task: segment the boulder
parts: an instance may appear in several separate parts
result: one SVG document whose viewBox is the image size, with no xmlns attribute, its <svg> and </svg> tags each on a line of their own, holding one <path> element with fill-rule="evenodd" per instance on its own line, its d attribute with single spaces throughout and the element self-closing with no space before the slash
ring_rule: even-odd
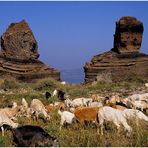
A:
<svg viewBox="0 0 148 148">
<path fill-rule="evenodd" d="M 138 20 L 134 17 L 132 17 L 126 16 L 128 17 L 123 17 L 118 21 L 116 23 L 116 28 L 114 38 L 114 51 L 121 53 L 134 52 L 139 52 L 140 47 L 141 47 L 143 31 L 144 31 L 143 24 L 143 23 Z"/>
<path fill-rule="evenodd" d="M 95 81 L 104 81 L 113 82 L 126 81 L 130 81 L 135 80 L 135 78 L 145 79 L 148 78 L 148 55 L 144 54 L 145 53 L 140 53 L 140 49 L 142 41 L 143 28 L 143 24 L 135 18 L 133 17 L 122 17 L 116 24 L 116 29 L 114 37 L 114 46 L 111 50 L 95 56 L 91 59 L 91 61 L 86 63 L 84 67 L 85 77 L 85 82 L 87 83 Z"/>
<path fill-rule="evenodd" d="M 37 80 L 38 79 L 50 77 L 56 80 L 60 80 L 60 72 L 54 68 L 50 67 L 46 65 L 38 59 L 39 57 L 37 41 L 36 41 L 34 36 L 31 30 L 25 20 L 22 21 L 18 23 L 12 23 L 1 37 L 1 43 L 0 62 L 0 76 L 6 76 L 8 75 L 12 76 L 21 81 L 29 82 L 33 82 Z"/>
<path fill-rule="evenodd" d="M 39 56 L 38 51 L 38 46 L 34 36 L 31 30 L 25 20 L 20 21 L 22 22 L 16 23 L 11 23 L 7 30 L 6 31 L 1 37 L 1 55 L 5 58 L 11 59 L 26 60 L 38 59 Z"/>
</svg>

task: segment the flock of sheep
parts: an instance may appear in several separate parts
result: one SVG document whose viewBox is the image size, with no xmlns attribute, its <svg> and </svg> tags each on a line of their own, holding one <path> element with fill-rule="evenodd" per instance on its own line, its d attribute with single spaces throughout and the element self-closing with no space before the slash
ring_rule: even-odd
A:
<svg viewBox="0 0 148 148">
<path fill-rule="evenodd" d="M 103 97 L 95 94 L 88 98 L 78 98 L 71 100 L 67 94 L 66 96 L 64 92 L 60 90 L 56 90 L 51 94 L 48 92 L 44 93 L 47 100 L 54 96 L 58 97 L 59 101 L 46 105 L 43 104 L 41 100 L 37 99 L 33 99 L 29 106 L 27 101 L 23 97 L 22 100 L 21 105 L 17 105 L 15 101 L 10 109 L 8 106 L 7 108 L 0 108 L 0 125 L 2 132 L 3 137 L 4 135 L 4 130 L 3 125 L 10 125 L 13 135 L 13 141 L 16 146 L 37 146 L 42 145 L 44 146 L 50 141 L 46 139 L 50 139 L 51 146 L 58 146 L 58 140 L 47 133 L 40 127 L 31 125 L 21 127 L 17 122 L 17 117 L 35 118 L 37 121 L 41 114 L 45 121 L 52 120 L 50 115 L 54 110 L 58 110 L 58 114 L 60 115 L 61 119 L 59 127 L 60 131 L 65 123 L 71 124 L 75 124 L 88 122 L 92 122 L 96 124 L 97 128 L 97 132 L 103 136 L 103 129 L 105 121 L 113 122 L 119 131 L 122 125 L 124 128 L 126 136 L 130 136 L 132 129 L 127 120 L 128 119 L 135 118 L 137 122 L 139 119 L 148 122 L 148 118 L 143 111 L 147 112 L 148 108 L 148 93 L 140 94 L 135 94 L 123 99 L 116 95 L 109 97 Z M 23 139 L 24 136 L 32 137 L 27 139 Z M 138 124 L 138 122 L 135 123 Z"/>
</svg>

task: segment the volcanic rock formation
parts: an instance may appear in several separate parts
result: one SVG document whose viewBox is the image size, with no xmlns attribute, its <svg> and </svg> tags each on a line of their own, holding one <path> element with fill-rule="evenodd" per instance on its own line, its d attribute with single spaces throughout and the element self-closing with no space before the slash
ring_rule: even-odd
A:
<svg viewBox="0 0 148 148">
<path fill-rule="evenodd" d="M 116 23 L 116 28 L 114 38 L 114 46 L 110 51 L 94 56 L 91 61 L 86 63 L 84 67 L 85 75 L 85 81 L 86 83 L 90 82 L 103 80 L 108 81 L 112 81 L 117 82 L 115 81 L 133 80 L 133 78 L 148 78 L 148 55 L 139 52 L 141 47 L 143 30 L 144 30 L 143 25 L 144 24 L 136 19 L 137 18 L 126 16 L 128 17 L 123 17 L 117 22 Z"/>
<path fill-rule="evenodd" d="M 6 75 L 10 75 L 15 77 L 16 79 L 30 82 L 39 79 L 47 77 L 49 77 L 53 78 L 57 80 L 60 80 L 60 74 L 56 69 L 49 67 L 40 61 L 38 60 L 39 56 L 38 51 L 38 46 L 34 36 L 32 32 L 27 23 L 24 20 L 18 23 L 12 23 L 8 28 L 5 33 L 1 36 L 1 41 L 0 39 L 1 44 L 0 61 L 0 76 Z"/>
</svg>

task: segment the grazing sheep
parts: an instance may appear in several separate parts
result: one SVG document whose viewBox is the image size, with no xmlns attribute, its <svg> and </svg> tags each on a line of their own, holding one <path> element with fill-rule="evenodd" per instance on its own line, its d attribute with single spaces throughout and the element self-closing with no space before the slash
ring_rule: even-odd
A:
<svg viewBox="0 0 148 148">
<path fill-rule="evenodd" d="M 2 136 L 4 136 L 4 130 L 3 126 L 4 124 L 9 126 L 13 128 L 14 128 L 18 127 L 18 123 L 14 123 L 4 112 L 0 112 L 0 125 L 2 132 Z"/>
<path fill-rule="evenodd" d="M 71 101 L 67 102 L 70 104 L 70 107 L 76 107 L 83 106 L 84 105 L 83 98 L 79 98 L 75 99 Z"/>
<path fill-rule="evenodd" d="M 144 93 L 142 94 L 135 94 L 128 97 L 128 100 L 133 101 L 139 101 L 139 100 L 148 102 L 148 93 Z"/>
<path fill-rule="evenodd" d="M 97 116 L 99 108 L 100 107 L 79 107 L 75 109 L 74 112 L 73 112 L 77 120 L 81 123 L 87 121 L 93 121 L 94 122 L 95 121 L 96 123 L 97 119 Z"/>
<path fill-rule="evenodd" d="M 32 147 L 47 146 L 54 147 L 59 146 L 58 143 L 58 142 L 57 138 L 51 136 L 40 127 L 38 126 L 28 125 L 24 125 L 26 126 L 22 126 L 15 129 L 12 129 L 13 141 L 13 145 L 15 145 L 17 147 Z"/>
<path fill-rule="evenodd" d="M 21 110 L 22 109 L 18 106 L 17 106 L 14 108 L 15 107 L 11 108 L 6 107 L 8 108 L 0 108 L 0 113 L 3 113 L 7 115 L 10 119 L 17 120 L 15 117 Z"/>
<path fill-rule="evenodd" d="M 88 107 L 102 107 L 104 105 L 100 102 L 90 102 L 88 105 Z"/>
<path fill-rule="evenodd" d="M 68 97 L 65 101 L 64 99 L 65 106 L 69 108 L 70 107 L 72 106 L 72 99 L 71 101 Z"/>
<path fill-rule="evenodd" d="M 47 114 L 46 110 L 47 111 L 45 107 L 41 101 L 37 99 L 33 99 L 31 102 L 30 106 L 30 110 L 31 114 L 35 114 L 37 120 L 39 115 L 39 114 L 43 114 L 45 118 L 45 119 L 49 120 L 50 118 L 51 117 Z"/>
<path fill-rule="evenodd" d="M 143 93 L 145 94 L 136 94 L 132 95 L 127 98 L 123 99 L 122 101 L 127 107 L 136 109 L 140 109 L 142 112 L 145 108 L 145 110 L 148 109 L 148 93 Z"/>
<path fill-rule="evenodd" d="M 140 109 L 142 112 L 144 109 L 148 109 L 148 103 L 147 103 L 144 101 L 138 100 L 140 101 L 137 100 L 135 101 L 131 101 L 131 108 L 138 109 Z"/>
<path fill-rule="evenodd" d="M 103 98 L 103 97 L 97 94 L 92 94 L 91 97 L 94 101 L 97 101 L 102 102 Z"/>
<path fill-rule="evenodd" d="M 58 114 L 61 116 L 60 129 L 61 131 L 61 127 L 65 124 L 63 123 L 73 124 L 71 123 L 76 123 L 76 119 L 74 114 L 72 113 L 71 112 L 58 110 Z"/>
<path fill-rule="evenodd" d="M 110 104 L 117 104 L 115 103 L 120 102 L 120 99 L 118 95 L 114 95 L 110 97 L 107 103 Z"/>
<path fill-rule="evenodd" d="M 131 134 L 132 129 L 127 123 L 126 118 L 123 116 L 122 111 L 121 111 L 117 109 L 111 108 L 113 107 L 106 106 L 101 108 L 100 108 L 98 112 L 98 116 L 99 124 L 102 136 L 103 134 L 103 127 L 104 121 L 109 121 L 114 123 L 117 127 L 117 128 L 119 132 L 120 126 L 121 125 L 123 125 L 124 128 L 127 133 L 127 137 L 129 134 L 130 132 Z"/>
<path fill-rule="evenodd" d="M 123 113 L 124 117 L 128 119 L 133 118 L 137 118 L 148 122 L 148 118 L 145 114 L 138 110 L 132 109 L 127 109 L 123 110 Z"/>
<path fill-rule="evenodd" d="M 91 98 L 77 98 L 73 100 L 67 99 L 64 101 L 66 106 L 69 107 L 75 107 L 88 106 L 89 104 L 90 103 L 94 100 Z"/>
<path fill-rule="evenodd" d="M 93 99 L 91 98 L 82 98 L 83 104 L 83 106 L 87 106 L 85 107 L 89 106 L 89 104 L 93 102 Z"/>
</svg>

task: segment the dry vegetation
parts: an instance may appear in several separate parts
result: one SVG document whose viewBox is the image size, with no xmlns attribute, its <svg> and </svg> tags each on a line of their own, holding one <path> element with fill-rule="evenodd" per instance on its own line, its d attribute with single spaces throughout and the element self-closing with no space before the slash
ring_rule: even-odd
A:
<svg viewBox="0 0 148 148">
<path fill-rule="evenodd" d="M 112 124 L 106 123 L 105 127 L 105 131 L 103 136 L 99 135 L 96 131 L 96 127 L 92 124 L 88 125 L 78 125 L 77 127 L 69 126 L 64 126 L 60 132 L 59 131 L 60 118 L 57 114 L 57 110 L 51 114 L 52 119 L 48 123 L 44 123 L 41 119 L 38 121 L 30 120 L 23 118 L 19 118 L 17 122 L 21 125 L 28 124 L 39 125 L 45 129 L 48 133 L 55 136 L 59 138 L 60 146 L 65 147 L 83 147 L 114 146 L 123 147 L 127 146 L 132 147 L 137 147 L 148 146 L 148 123 L 142 122 L 140 121 L 137 127 L 134 120 L 130 120 L 129 123 L 133 128 L 133 132 L 130 137 L 126 137 L 123 130 L 118 135 L 116 127 Z M 47 104 L 54 101 L 58 99 L 55 97 L 47 101 L 44 96 L 43 93 L 47 90 L 52 93 L 55 88 L 61 89 L 71 96 L 71 99 L 74 99 L 76 97 L 88 97 L 92 94 L 109 95 L 113 93 L 117 93 L 124 97 L 135 92 L 147 92 L 148 90 L 143 86 L 146 81 L 138 80 L 133 83 L 123 82 L 117 84 L 100 82 L 101 83 L 82 85 L 72 85 L 68 84 L 63 86 L 58 82 L 56 82 L 50 79 L 41 80 L 34 84 L 22 83 L 17 82 L 15 79 L 9 78 L 11 79 L 6 79 L 0 80 L 0 107 L 5 107 L 11 104 L 15 100 L 19 105 L 23 97 L 30 103 L 32 99 L 36 98 L 42 100 L 44 104 Z M 3 138 L 0 132 L 0 146 L 12 146 L 11 143 L 12 140 L 10 131 L 6 129 L 5 132 L 6 133 Z"/>
</svg>

